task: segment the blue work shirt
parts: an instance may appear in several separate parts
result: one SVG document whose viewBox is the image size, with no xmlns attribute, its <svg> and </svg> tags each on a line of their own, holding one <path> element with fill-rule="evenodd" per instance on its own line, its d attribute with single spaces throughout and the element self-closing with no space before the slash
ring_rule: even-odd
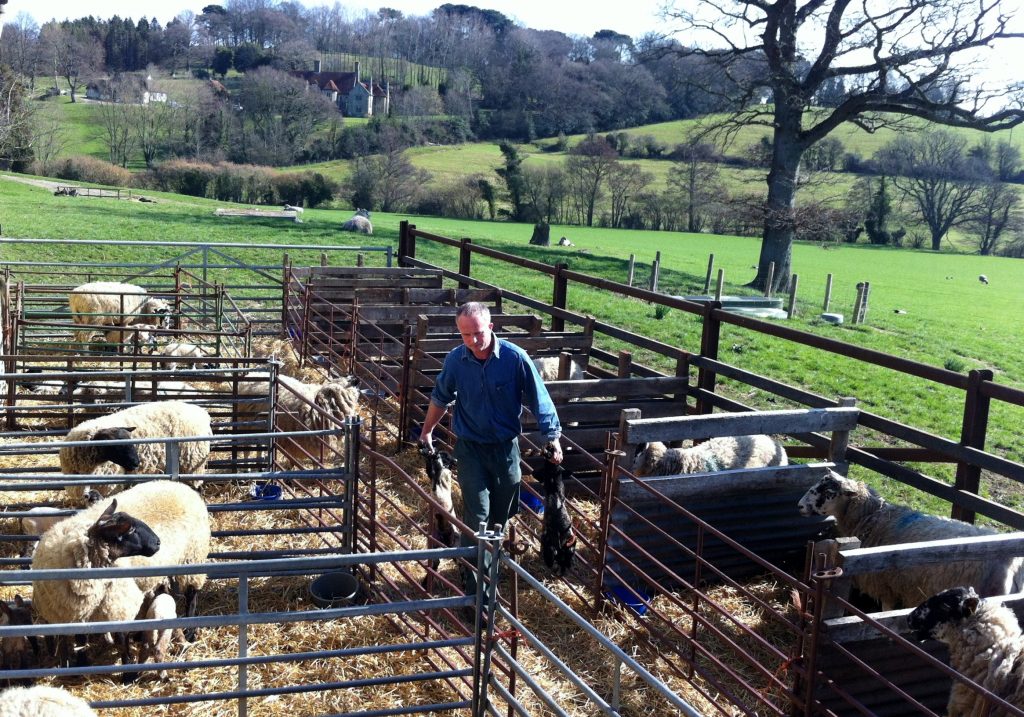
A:
<svg viewBox="0 0 1024 717">
<path fill-rule="evenodd" d="M 453 430 L 457 437 L 477 442 L 490 443 L 509 441 L 521 434 L 520 418 L 523 406 L 529 408 L 537 420 L 539 432 L 549 441 L 560 437 L 561 428 L 553 402 L 534 364 L 525 350 L 493 335 L 494 346 L 491 354 L 483 363 L 475 358 L 469 348 L 464 345 L 452 350 L 447 356 L 431 395 L 431 402 L 444 408 L 455 402 L 453 413 Z"/>
</svg>

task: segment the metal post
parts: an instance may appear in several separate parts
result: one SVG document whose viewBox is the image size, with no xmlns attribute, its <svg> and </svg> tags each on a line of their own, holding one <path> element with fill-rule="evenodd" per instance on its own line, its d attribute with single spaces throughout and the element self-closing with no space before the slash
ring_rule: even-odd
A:
<svg viewBox="0 0 1024 717">
<path fill-rule="evenodd" d="M 239 577 L 238 595 L 239 603 L 239 615 L 244 618 L 249 612 L 249 594 L 248 575 L 243 573 Z M 238 649 L 240 658 L 248 657 L 248 624 L 243 621 L 239 626 Z M 238 691 L 243 692 L 247 690 L 247 666 L 244 662 L 239 665 L 238 676 Z M 239 697 L 238 706 L 239 717 L 247 717 L 247 697 Z"/>
<path fill-rule="evenodd" d="M 715 255 L 712 252 L 709 256 L 705 282 L 703 290 L 703 294 L 706 295 L 709 293 L 714 264 Z"/>
<path fill-rule="evenodd" d="M 614 658 L 613 679 L 613 689 L 611 703 L 611 707 L 618 713 L 621 703 L 621 690 L 622 662 L 617 656 Z"/>
<path fill-rule="evenodd" d="M 180 480 L 180 443 L 176 442 L 169 442 L 165 444 L 165 469 L 171 480 L 175 481 Z"/>
<path fill-rule="evenodd" d="M 478 544 L 477 598 L 475 621 L 476 646 L 474 665 L 474 717 L 483 717 L 487 712 L 488 703 L 487 690 L 491 668 L 493 646 L 494 624 L 497 601 L 498 570 L 501 559 L 501 542 L 503 535 L 504 526 L 496 524 L 490 532 L 483 529 L 485 524 L 481 523 L 481 532 L 477 534 Z M 491 562 L 485 579 L 483 565 L 485 551 L 491 553 Z M 487 625 L 482 625 L 482 614 L 485 589 L 486 593 Z"/>
<path fill-rule="evenodd" d="M 355 519 L 356 491 L 358 483 L 359 473 L 360 428 L 362 423 L 362 418 L 358 416 L 346 416 L 345 421 L 345 438 L 347 443 L 346 451 L 345 522 L 343 540 L 343 553 L 350 554 L 355 552 L 354 538 L 356 521 Z"/>
</svg>

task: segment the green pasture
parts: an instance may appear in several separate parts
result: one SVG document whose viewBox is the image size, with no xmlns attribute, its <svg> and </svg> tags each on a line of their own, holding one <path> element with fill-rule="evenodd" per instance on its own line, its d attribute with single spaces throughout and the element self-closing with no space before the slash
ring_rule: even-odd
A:
<svg viewBox="0 0 1024 717">
<path fill-rule="evenodd" d="M 692 295 L 702 291 L 710 253 L 725 274 L 726 293 L 742 294 L 753 275 L 761 243 L 751 238 L 552 226 L 552 240 L 567 235 L 576 247 L 536 247 L 528 244 L 532 226 L 375 213 L 372 238 L 339 231 L 350 210 L 306 210 L 301 225 L 283 220 L 217 217 L 212 212 L 223 203 L 169 194 L 144 192 L 154 203 L 53 196 L 51 190 L 0 179 L 0 210 L 3 237 L 340 245 L 344 246 L 397 245 L 399 222 L 405 218 L 423 230 L 484 245 L 550 264 L 565 263 L 573 270 L 625 282 L 630 254 L 635 256 L 635 283 L 646 287 L 656 252 L 661 252 L 660 290 L 671 295 Z M 1024 262 L 1001 258 L 850 245 L 831 247 L 800 243 L 793 247 L 793 267 L 799 276 L 798 315 L 786 326 L 963 373 L 975 368 L 991 368 L 1001 384 L 1024 388 L 1024 362 L 1018 341 L 1021 307 L 1024 303 Z M 830 397 L 855 396 L 863 409 L 956 440 L 959 436 L 963 405 L 960 392 L 727 325 L 722 334 L 721 359 L 735 365 Z M 570 309 L 695 352 L 699 349 L 700 323 L 695 316 L 674 308 L 659 320 L 652 305 L 571 284 L 569 298 Z M 154 261 L 158 252 L 120 247 L 5 246 L 1 249 L 6 260 L 30 259 L 59 263 L 109 260 Z M 473 276 L 547 301 L 551 300 L 552 278 L 474 256 Z M 1022 411 L 994 405 L 987 448 L 1021 461 L 1024 457 L 1020 437 L 1024 430 Z M 858 281 L 871 282 L 871 298 L 866 324 L 833 326 L 820 320 L 826 276 L 833 274 L 831 311 L 851 315 Z M 762 391 L 726 384 L 722 390 L 745 403 L 766 408 L 784 407 Z M 457 251 L 420 241 L 417 257 L 456 269 Z M 317 252 L 293 253 L 296 263 L 319 263 Z M 669 371 L 674 367 L 657 364 L 655 357 L 638 352 L 633 358 Z M 950 469 L 930 465 L 925 471 L 949 479 Z M 268 251 L 264 259 L 273 266 L 281 257 Z M 986 274 L 989 285 L 978 282 L 979 274 Z M 370 255 L 371 264 L 381 261 L 381 255 Z M 1015 493 L 1003 500 L 1020 501 Z"/>
</svg>

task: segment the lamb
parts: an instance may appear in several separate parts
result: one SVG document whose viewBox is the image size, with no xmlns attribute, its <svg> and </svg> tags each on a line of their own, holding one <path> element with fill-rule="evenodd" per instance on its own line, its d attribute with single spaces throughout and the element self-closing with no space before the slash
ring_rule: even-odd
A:
<svg viewBox="0 0 1024 717">
<path fill-rule="evenodd" d="M 132 323 L 120 328 L 108 330 L 104 334 L 104 340 L 108 343 L 113 343 L 118 344 L 125 343 L 134 344 L 137 339 L 140 348 L 146 349 L 147 353 L 151 353 L 156 347 L 156 338 L 152 331 L 152 325 L 141 323 Z"/>
<path fill-rule="evenodd" d="M 912 611 L 907 618 L 907 624 L 921 641 L 934 637 L 949 646 L 949 666 L 1019 709 L 1024 709 L 1024 638 L 1014 612 L 1003 604 L 989 600 L 981 601 L 973 587 L 954 587 L 930 597 Z M 953 684 L 947 706 L 947 717 L 967 717 L 972 715 L 1007 716 L 1010 712 L 993 705 L 974 689 L 957 680 Z"/>
<path fill-rule="evenodd" d="M 536 474 L 545 487 L 545 509 L 543 519 L 543 531 L 541 537 L 542 558 L 548 567 L 554 569 L 557 562 L 559 576 L 563 575 L 570 569 L 576 550 L 576 539 L 566 501 L 564 483 L 565 478 L 573 476 L 559 465 L 546 460 Z"/>
<path fill-rule="evenodd" d="M 534 358 L 533 362 L 537 369 L 542 380 L 546 382 L 559 380 L 560 357 L 556 356 L 546 357 Z M 580 380 L 584 379 L 584 371 L 581 365 L 573 359 L 570 364 L 568 380 Z"/>
<path fill-rule="evenodd" d="M 788 465 L 788 457 L 782 445 L 768 436 L 759 434 L 744 436 L 711 438 L 705 442 L 689 448 L 667 448 L 662 442 L 642 443 L 637 446 L 632 471 L 636 476 L 657 476 L 719 471 L 743 468 L 753 468 Z"/>
<path fill-rule="evenodd" d="M 97 441 L 136 438 L 211 436 L 212 431 L 209 413 L 202 407 L 180 401 L 161 401 L 137 405 L 83 422 L 71 430 L 64 439 L 68 441 Z M 165 444 L 161 443 L 128 444 L 88 446 L 68 446 L 60 449 L 59 456 L 62 472 L 71 475 L 86 475 L 90 474 L 115 475 L 123 473 L 160 474 L 167 472 Z M 181 442 L 179 468 L 182 474 L 203 473 L 210 451 L 210 444 L 207 440 Z M 81 501 L 86 489 L 80 484 L 73 484 L 67 488 L 73 499 Z M 110 491 L 109 486 L 97 486 L 99 492 Z"/>
<path fill-rule="evenodd" d="M 988 280 L 986 275 L 982 274 L 978 277 L 980 283 L 988 285 L 989 284 L 989 280 Z"/>
<path fill-rule="evenodd" d="M 102 506 L 93 506 L 56 525 L 42 536 L 32 562 L 32 569 L 112 567 L 118 559 L 137 555 L 151 557 L 161 549 L 161 540 L 147 523 L 125 512 L 117 512 L 117 500 Z M 43 621 L 53 623 L 75 622 L 126 621 L 135 620 L 143 601 L 143 592 L 134 580 L 128 578 L 33 580 L 33 603 L 37 616 Z M 119 634 L 117 640 L 122 662 L 125 666 L 131 662 L 127 634 Z M 59 659 L 61 665 L 68 662 L 68 639 L 60 639 Z M 124 681 L 132 681 L 127 672 Z"/>
<path fill-rule="evenodd" d="M 71 567 L 97 567 L 122 566 L 183 565 L 203 563 L 208 558 L 211 532 L 209 513 L 203 500 L 194 490 L 183 484 L 166 480 L 158 480 L 137 485 L 113 498 L 98 503 L 59 523 L 43 535 L 32 562 L 32 569 Z M 134 620 L 140 613 L 146 593 L 154 593 L 168 581 L 164 576 L 110 580 L 49 580 L 33 582 L 33 596 L 37 614 L 46 622 L 74 622 L 108 620 Z M 177 576 L 175 582 L 185 596 L 187 617 L 196 615 L 199 593 L 206 581 L 205 573 Z M 185 633 L 190 640 L 194 631 Z"/>
<path fill-rule="evenodd" d="M 60 688 L 40 685 L 29 687 L 15 687 L 0 692 L 0 717 L 96 717 L 95 713 L 86 701 Z"/>
<path fill-rule="evenodd" d="M 370 219 L 370 214 L 369 210 L 359 208 L 356 212 L 354 216 L 342 224 L 341 229 L 344 231 L 350 231 L 368 235 L 372 235 L 373 229 Z"/>
<path fill-rule="evenodd" d="M 74 331 L 75 341 L 83 344 L 89 341 L 95 327 L 136 325 L 142 324 L 167 327 L 170 316 L 170 306 L 163 299 L 148 296 L 146 289 L 132 284 L 100 281 L 83 284 L 73 290 L 69 297 L 69 305 L 74 323 L 91 328 Z"/>
<path fill-rule="evenodd" d="M 443 547 L 453 547 L 456 542 L 455 530 L 449 518 L 453 513 L 452 484 L 453 475 L 451 468 L 457 462 L 447 451 L 431 451 L 421 444 L 420 453 L 424 456 L 427 474 L 431 481 L 432 492 L 443 510 L 435 511 L 432 537 Z"/>
<path fill-rule="evenodd" d="M 0 669 L 26 669 L 29 665 L 29 652 L 38 655 L 38 643 L 35 637 L 11 637 L 0 638 Z M 13 605 L 0 599 L 0 625 L 23 626 L 32 624 L 32 614 L 31 601 L 25 601 L 20 594 L 15 596 Z"/>
<path fill-rule="evenodd" d="M 300 206 L 291 205 L 286 202 L 283 206 L 284 211 L 289 211 L 294 212 L 298 214 L 302 214 L 304 212 L 304 208 Z"/>
<path fill-rule="evenodd" d="M 564 236 L 558 240 L 558 246 L 572 247 L 575 246 L 573 242 Z"/>
<path fill-rule="evenodd" d="M 202 358 L 212 356 L 213 350 L 191 343 L 183 342 L 170 342 L 156 351 L 157 355 L 169 358 Z M 159 364 L 160 368 L 168 370 L 175 370 L 178 366 L 178 362 L 172 361 L 166 361 Z M 184 364 L 189 368 L 195 368 L 198 366 L 194 363 Z M 211 364 L 204 364 L 202 368 L 212 368 Z"/>
<path fill-rule="evenodd" d="M 353 376 L 329 380 L 322 384 L 305 383 L 291 377 L 278 374 L 280 387 L 277 393 L 278 412 L 276 418 L 277 429 L 283 432 L 333 429 L 337 427 L 334 421 L 342 421 L 345 417 L 358 415 L 357 406 L 362 393 L 357 387 L 359 380 Z M 299 466 L 309 458 L 317 456 L 325 440 L 324 436 L 311 435 L 290 437 L 278 441 L 277 445 L 291 464 Z M 266 394 L 267 385 L 265 381 L 251 380 L 261 376 L 261 371 L 247 373 L 238 384 L 239 396 L 257 396 Z M 266 404 L 250 403 L 238 408 L 253 412 L 267 411 Z M 316 410 L 305 402 L 312 403 L 321 410 Z"/>
<path fill-rule="evenodd" d="M 992 530 L 948 518 L 921 513 L 908 507 L 888 503 L 864 483 L 845 478 L 830 471 L 801 498 L 797 506 L 802 516 L 827 515 L 835 518 L 838 531 L 844 537 L 856 536 L 864 547 L 994 534 Z M 1004 560 L 962 561 L 855 576 L 854 583 L 860 591 L 880 602 L 883 610 L 892 610 L 901 605 L 907 607 L 917 604 L 923 597 L 936 594 L 960 582 L 967 582 L 977 587 L 983 596 L 1004 594 L 1021 589 L 1023 559 L 1018 557 Z"/>
<path fill-rule="evenodd" d="M 146 630 L 143 635 L 143 646 L 139 656 L 138 664 L 144 664 L 152 657 L 153 661 L 157 663 L 166 662 L 172 636 L 181 631 L 171 628 L 167 628 L 159 630 Z M 166 620 L 178 618 L 176 606 L 173 596 L 165 591 L 160 587 L 154 595 L 147 597 L 140 612 L 142 618 L 153 620 Z M 165 680 L 168 674 L 167 670 L 163 669 L 158 674 L 159 679 Z"/>
<path fill-rule="evenodd" d="M 74 387 L 71 393 L 72 403 L 94 406 L 127 401 L 128 389 L 125 381 L 104 381 L 100 380 L 81 383 Z M 180 381 L 155 379 L 141 379 L 133 381 L 131 397 L 135 400 L 145 400 L 149 401 L 175 399 L 184 400 L 197 395 L 197 389 L 188 383 Z M 83 411 L 88 414 L 99 415 L 103 413 L 102 409 L 87 409 Z"/>
</svg>

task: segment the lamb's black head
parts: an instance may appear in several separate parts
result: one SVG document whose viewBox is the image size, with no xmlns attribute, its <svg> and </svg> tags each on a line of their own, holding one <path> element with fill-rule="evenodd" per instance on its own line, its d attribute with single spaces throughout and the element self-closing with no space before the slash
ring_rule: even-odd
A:
<svg viewBox="0 0 1024 717">
<path fill-rule="evenodd" d="M 117 502 L 115 498 L 88 531 L 89 540 L 106 544 L 109 556 L 113 560 L 123 557 L 137 556 L 152 557 L 160 548 L 160 539 L 146 523 L 123 512 L 117 512 Z"/>
<path fill-rule="evenodd" d="M 908 627 L 915 631 L 917 639 L 922 641 L 934 636 L 933 632 L 938 625 L 945 623 L 957 623 L 973 614 L 977 610 L 980 600 L 973 587 L 955 587 L 932 596 L 912 611 L 907 618 Z"/>
<path fill-rule="evenodd" d="M 456 465 L 457 461 L 452 455 L 445 451 L 441 450 L 431 450 L 420 444 L 419 451 L 424 458 L 426 472 L 432 483 L 436 483 L 439 479 L 443 471 Z"/>
<path fill-rule="evenodd" d="M 557 493 L 564 493 L 564 484 L 564 480 L 572 476 L 572 474 L 565 470 L 561 465 L 545 460 L 539 468 L 534 473 L 534 477 L 543 484 L 547 495 L 551 495 Z"/>
<path fill-rule="evenodd" d="M 121 444 L 119 445 L 105 445 L 97 447 L 99 457 L 106 461 L 112 462 L 122 467 L 126 472 L 130 473 L 138 469 L 141 464 L 137 444 Z M 98 441 L 128 439 L 136 428 L 132 426 L 118 427 L 104 428 L 97 430 L 90 440 Z"/>
</svg>

